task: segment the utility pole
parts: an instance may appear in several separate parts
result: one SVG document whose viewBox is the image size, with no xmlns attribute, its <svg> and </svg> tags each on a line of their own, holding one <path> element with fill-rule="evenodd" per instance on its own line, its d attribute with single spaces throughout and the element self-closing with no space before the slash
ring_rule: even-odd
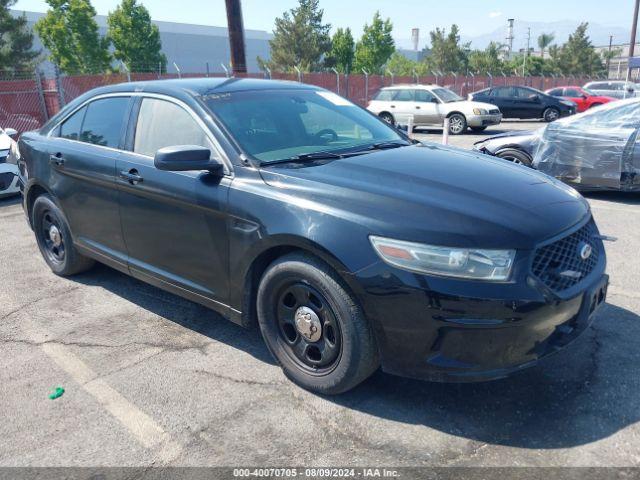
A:
<svg viewBox="0 0 640 480">
<path fill-rule="evenodd" d="M 610 35 L 610 39 L 609 43 L 608 54 L 607 58 L 606 65 L 607 78 L 609 78 L 610 65 L 612 48 L 613 39 L 613 35 Z"/>
<path fill-rule="evenodd" d="M 636 0 L 635 3 L 632 28 L 631 31 L 631 35 L 629 51 L 629 59 L 627 76 L 629 79 L 631 71 L 631 60 L 634 56 L 635 51 L 636 35 L 637 31 L 638 15 L 640 7 L 640 0 Z"/>
<path fill-rule="evenodd" d="M 530 49 L 531 29 L 532 28 L 528 28 L 527 45 L 527 47 L 524 55 L 523 66 L 523 71 L 522 76 L 525 77 L 527 58 L 529 54 Z"/>
<path fill-rule="evenodd" d="M 230 43 L 231 63 L 233 74 L 243 74 L 247 73 L 244 36 L 243 19 L 241 5 L 241 0 L 225 0 L 227 13 L 229 41 Z"/>
</svg>

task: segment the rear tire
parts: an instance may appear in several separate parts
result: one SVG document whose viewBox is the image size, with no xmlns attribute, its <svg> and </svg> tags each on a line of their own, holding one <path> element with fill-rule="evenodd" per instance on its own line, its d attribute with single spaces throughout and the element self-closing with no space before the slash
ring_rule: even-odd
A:
<svg viewBox="0 0 640 480">
<path fill-rule="evenodd" d="M 543 115 L 543 119 L 544 121 L 549 123 L 555 121 L 560 118 L 560 114 L 559 110 L 554 107 L 549 107 L 544 110 Z"/>
<path fill-rule="evenodd" d="M 499 151 L 496 155 L 497 157 L 513 162 L 513 163 L 523 165 L 528 167 L 532 167 L 532 158 L 525 152 L 521 150 L 512 148 Z"/>
<path fill-rule="evenodd" d="M 388 123 L 392 125 L 395 125 L 395 121 L 394 117 L 391 113 L 387 112 L 383 112 L 379 114 L 379 118 Z"/>
<path fill-rule="evenodd" d="M 71 276 L 86 271 L 94 265 L 95 261 L 82 255 L 75 248 L 68 224 L 64 215 L 49 195 L 45 194 L 36 198 L 32 208 L 32 222 L 38 246 L 45 261 L 54 273 L 61 276 Z"/>
<path fill-rule="evenodd" d="M 305 389 L 322 394 L 338 394 L 350 390 L 370 376 L 379 366 L 378 352 L 372 329 L 359 306 L 335 272 L 328 266 L 314 257 L 300 253 L 293 253 L 280 258 L 268 267 L 259 284 L 257 296 L 257 311 L 260 330 L 269 350 L 289 379 Z"/>
<path fill-rule="evenodd" d="M 467 123 L 466 118 L 463 114 L 455 113 L 449 116 L 449 133 L 452 135 L 460 135 L 464 133 L 467 129 Z"/>
</svg>

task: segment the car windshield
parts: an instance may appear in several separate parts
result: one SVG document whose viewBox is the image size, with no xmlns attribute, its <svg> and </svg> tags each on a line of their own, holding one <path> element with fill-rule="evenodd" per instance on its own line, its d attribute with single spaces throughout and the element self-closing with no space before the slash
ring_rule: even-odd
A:
<svg viewBox="0 0 640 480">
<path fill-rule="evenodd" d="M 398 132 L 366 111 L 334 93 L 321 90 L 279 89 L 232 92 L 208 95 L 203 98 L 205 103 L 246 153 L 265 164 L 306 157 L 310 158 L 335 157 L 342 153 L 377 148 L 381 145 L 393 145 L 395 141 L 400 145 L 409 144 Z"/>
<path fill-rule="evenodd" d="M 442 102 L 447 103 L 455 102 L 464 100 L 464 99 L 452 91 L 446 88 L 437 88 L 432 91 L 438 97 L 439 97 Z"/>
</svg>

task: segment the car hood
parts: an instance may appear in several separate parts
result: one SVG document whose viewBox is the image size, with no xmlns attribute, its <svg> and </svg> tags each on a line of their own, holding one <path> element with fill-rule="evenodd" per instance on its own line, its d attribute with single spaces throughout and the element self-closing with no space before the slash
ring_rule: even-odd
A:
<svg viewBox="0 0 640 480">
<path fill-rule="evenodd" d="M 457 247 L 506 248 L 528 249 L 578 223 L 589 214 L 588 204 L 575 190 L 552 178 L 530 169 L 484 155 L 435 145 L 405 147 L 336 160 L 301 164 L 283 164 L 262 168 L 261 173 L 265 182 L 275 188 L 283 190 L 302 206 L 345 218 L 366 226 L 371 234 L 427 243 Z"/>
</svg>

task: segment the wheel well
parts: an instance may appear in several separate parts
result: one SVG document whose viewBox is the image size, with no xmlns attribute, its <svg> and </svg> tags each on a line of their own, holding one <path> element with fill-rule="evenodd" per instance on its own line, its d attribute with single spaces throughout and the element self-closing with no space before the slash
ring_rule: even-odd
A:
<svg viewBox="0 0 640 480">
<path fill-rule="evenodd" d="M 385 114 L 389 115 L 393 117 L 393 114 L 391 112 L 387 111 L 383 111 L 378 113 L 378 117 L 379 117 Z"/>
<path fill-rule="evenodd" d="M 270 248 L 266 250 L 256 257 L 251 264 L 244 279 L 244 285 L 242 301 L 242 325 L 249 327 L 257 324 L 256 302 L 258 286 L 261 278 L 264 273 L 269 266 L 278 259 L 293 252 L 299 252 L 313 257 L 324 263 L 334 270 L 337 274 L 344 282 L 347 288 L 351 290 L 351 286 L 347 280 L 340 273 L 336 265 L 309 249 L 298 246 L 290 245 L 283 245 Z"/>
<path fill-rule="evenodd" d="M 455 114 L 459 114 L 466 118 L 466 115 L 459 111 L 452 111 L 447 114 L 446 118 L 448 118 Z"/>
<path fill-rule="evenodd" d="M 27 194 L 26 203 L 29 223 L 31 226 L 32 220 L 32 208 L 35 201 L 38 197 L 44 194 L 48 193 L 42 186 L 38 185 L 34 185 L 28 190 Z"/>
</svg>

